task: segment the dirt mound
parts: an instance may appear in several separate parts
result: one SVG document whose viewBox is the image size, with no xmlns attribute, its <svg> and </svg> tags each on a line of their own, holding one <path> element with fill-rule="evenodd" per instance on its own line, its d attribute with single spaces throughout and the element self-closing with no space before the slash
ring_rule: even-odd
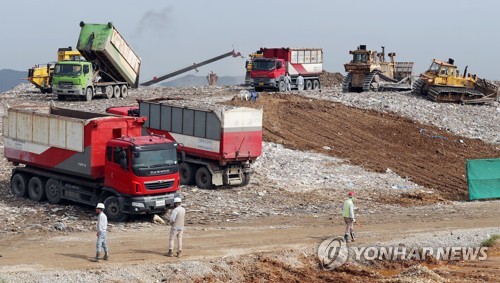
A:
<svg viewBox="0 0 500 283">
<path fill-rule="evenodd" d="M 348 107 L 341 104 L 294 95 L 278 94 L 263 94 L 254 104 L 235 99 L 229 103 L 233 105 L 264 108 L 263 137 L 265 141 L 280 143 L 292 149 L 311 150 L 350 160 L 351 163 L 377 172 L 394 171 L 399 175 L 425 187 L 436 189 L 439 193 L 434 195 L 438 202 L 440 197 L 450 200 L 467 200 L 467 190 L 465 166 L 466 159 L 500 157 L 499 149 L 482 141 L 460 137 L 431 125 L 419 123 L 396 115 Z M 432 202 L 427 198 L 426 203 Z"/>
<path fill-rule="evenodd" d="M 328 71 L 323 71 L 320 75 L 319 77 L 321 85 L 321 86 L 326 87 L 331 87 L 336 85 L 340 85 L 342 83 L 344 76 L 340 73 L 336 72 L 334 73 L 326 72 Z"/>
</svg>

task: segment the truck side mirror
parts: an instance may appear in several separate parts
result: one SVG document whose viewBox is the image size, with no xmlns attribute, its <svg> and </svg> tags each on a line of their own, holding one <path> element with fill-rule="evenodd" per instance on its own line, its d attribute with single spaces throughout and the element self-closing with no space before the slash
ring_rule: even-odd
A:
<svg viewBox="0 0 500 283">
<path fill-rule="evenodd" d="M 128 168 L 127 155 L 125 150 L 122 150 L 120 154 L 120 167 L 126 170 Z"/>
</svg>

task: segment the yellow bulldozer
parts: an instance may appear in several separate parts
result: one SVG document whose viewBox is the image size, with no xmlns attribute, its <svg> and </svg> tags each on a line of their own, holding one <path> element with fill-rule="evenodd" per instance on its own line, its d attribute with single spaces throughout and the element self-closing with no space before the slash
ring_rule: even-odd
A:
<svg viewBox="0 0 500 283">
<path fill-rule="evenodd" d="M 245 85 L 250 87 L 252 80 L 250 76 L 250 75 L 252 68 L 253 60 L 256 58 L 264 57 L 261 51 L 257 51 L 257 52 L 249 54 L 249 58 L 245 63 L 246 74 L 245 75 Z"/>
<path fill-rule="evenodd" d="M 429 69 L 420 75 L 419 79 L 414 82 L 412 88 L 413 93 L 420 95 L 427 96 L 429 100 L 437 102 L 478 103 L 484 103 L 494 101 L 498 96 L 498 86 L 484 79 L 480 79 L 474 74 L 467 73 L 468 66 L 466 66 L 463 74 L 460 74 L 458 69 L 454 64 L 454 60 L 450 58 L 447 62 L 441 61 L 434 59 Z"/>
<path fill-rule="evenodd" d="M 385 56 L 385 47 L 382 46 L 382 52 L 379 53 L 371 50 L 367 50 L 366 45 L 360 45 L 357 49 L 349 52 L 354 57 L 351 61 L 344 65 L 347 74 L 344 78 L 342 85 L 343 92 L 383 91 L 387 91 L 410 90 L 413 76 L 413 62 L 395 62 L 394 58 L 396 53 L 389 53 L 390 61 L 386 61 Z"/>
<path fill-rule="evenodd" d="M 28 80 L 38 88 L 40 89 L 41 93 L 52 93 L 52 77 L 54 65 L 53 63 L 48 63 L 45 65 L 36 65 L 28 70 Z M 84 60 L 79 51 L 74 50 L 70 47 L 66 48 L 59 48 L 57 61 L 72 60 Z"/>
</svg>

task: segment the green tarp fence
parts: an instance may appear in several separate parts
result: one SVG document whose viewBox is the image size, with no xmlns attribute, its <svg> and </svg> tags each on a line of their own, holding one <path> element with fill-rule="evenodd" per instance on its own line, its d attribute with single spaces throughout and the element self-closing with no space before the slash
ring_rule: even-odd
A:
<svg viewBox="0 0 500 283">
<path fill-rule="evenodd" d="M 495 159 L 474 159 L 468 160 L 466 165 L 468 185 L 469 197 L 470 200 L 500 198 L 500 158 Z"/>
</svg>

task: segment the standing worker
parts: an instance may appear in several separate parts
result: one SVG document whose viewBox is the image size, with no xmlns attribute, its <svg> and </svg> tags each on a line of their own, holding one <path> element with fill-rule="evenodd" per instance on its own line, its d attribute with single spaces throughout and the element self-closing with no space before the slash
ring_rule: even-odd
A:
<svg viewBox="0 0 500 283">
<path fill-rule="evenodd" d="M 288 72 L 287 72 L 284 79 L 285 85 L 285 90 L 286 92 L 290 92 L 291 90 L 291 78 Z"/>
<path fill-rule="evenodd" d="M 304 90 L 304 79 L 299 73 L 299 75 L 296 82 L 297 82 L 298 93 L 299 92 L 300 92 Z"/>
<path fill-rule="evenodd" d="M 353 192 L 349 192 L 348 195 L 348 199 L 345 200 L 343 210 L 343 214 L 344 220 L 346 224 L 346 228 L 344 236 L 344 240 L 348 243 L 348 235 L 350 234 L 353 243 L 355 240 L 355 236 L 353 227 L 355 220 L 354 209 L 353 196 L 356 194 Z"/>
<path fill-rule="evenodd" d="M 181 257 L 182 251 L 182 240 L 184 227 L 185 217 L 185 209 L 181 205 L 181 197 L 174 197 L 174 205 L 175 207 L 170 218 L 169 223 L 172 225 L 170 233 L 169 242 L 169 249 L 166 256 L 172 257 L 173 255 L 174 242 L 174 238 L 177 237 L 178 245 L 177 257 Z"/>
<path fill-rule="evenodd" d="M 95 261 L 99 261 L 99 259 L 101 248 L 104 249 L 105 254 L 103 258 L 104 260 L 108 260 L 108 256 L 107 235 L 107 227 L 108 223 L 107 218 L 103 211 L 105 207 L 103 203 L 98 203 L 95 210 L 98 215 L 98 219 L 96 227 L 97 229 L 97 235 L 96 254 Z"/>
</svg>

